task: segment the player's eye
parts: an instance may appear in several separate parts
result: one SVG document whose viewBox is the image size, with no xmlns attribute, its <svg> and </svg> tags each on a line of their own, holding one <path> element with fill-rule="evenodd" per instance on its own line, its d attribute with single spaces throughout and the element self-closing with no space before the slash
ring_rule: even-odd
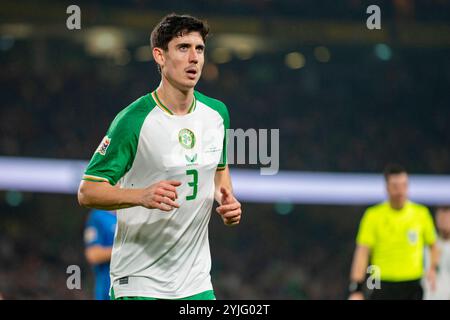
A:
<svg viewBox="0 0 450 320">
<path fill-rule="evenodd" d="M 197 47 L 196 49 L 198 53 L 203 53 L 204 51 L 204 47 Z"/>
</svg>

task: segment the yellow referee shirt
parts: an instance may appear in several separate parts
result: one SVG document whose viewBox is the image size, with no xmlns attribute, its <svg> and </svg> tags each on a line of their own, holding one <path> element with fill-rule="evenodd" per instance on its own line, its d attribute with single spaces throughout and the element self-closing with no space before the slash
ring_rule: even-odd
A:
<svg viewBox="0 0 450 320">
<path fill-rule="evenodd" d="M 401 210 L 396 210 L 390 207 L 389 201 L 371 207 L 367 209 L 361 221 L 356 241 L 358 245 L 368 246 L 371 250 L 371 264 L 379 267 L 381 280 L 393 282 L 415 280 L 421 278 L 423 274 L 423 262 L 424 246 L 433 244 L 436 240 L 436 232 L 434 226 L 432 217 L 429 211 L 425 206 L 408 201 Z"/>
</svg>

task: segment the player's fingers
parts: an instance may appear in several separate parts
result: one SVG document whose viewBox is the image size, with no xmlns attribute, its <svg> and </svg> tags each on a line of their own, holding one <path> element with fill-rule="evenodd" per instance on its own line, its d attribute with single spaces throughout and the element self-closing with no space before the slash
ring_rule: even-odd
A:
<svg viewBox="0 0 450 320">
<path fill-rule="evenodd" d="M 240 222 L 240 217 L 239 219 L 231 220 L 227 220 L 225 221 L 225 225 L 229 226 L 233 226 L 239 224 Z"/>
<path fill-rule="evenodd" d="M 173 207 L 170 206 L 164 203 L 157 203 L 156 206 L 157 209 L 168 212 L 173 210 Z"/>
<path fill-rule="evenodd" d="M 224 208 L 223 204 L 222 206 L 220 206 L 216 208 L 216 212 L 220 214 L 221 215 L 225 213 L 226 212 L 228 211 Z"/>
<path fill-rule="evenodd" d="M 177 197 L 177 196 L 176 192 L 165 190 L 167 189 L 161 188 L 157 190 L 157 193 L 158 195 L 167 197 L 175 201 Z"/>
<path fill-rule="evenodd" d="M 224 204 L 218 207 L 222 209 L 221 210 L 229 211 L 230 210 L 234 210 L 241 207 L 241 204 L 238 202 L 234 202 L 230 204 Z"/>
<path fill-rule="evenodd" d="M 178 186 L 174 186 L 174 185 L 167 182 L 164 182 L 164 181 L 160 183 L 160 186 L 163 187 L 168 190 L 176 192 L 174 191 L 176 191 L 176 187 Z"/>
<path fill-rule="evenodd" d="M 241 218 L 239 218 L 241 217 L 230 220 L 231 225 L 232 224 L 236 224 L 240 223 Z"/>
<path fill-rule="evenodd" d="M 174 193 L 175 195 L 175 199 L 179 197 L 178 196 L 177 192 L 176 187 L 173 186 L 173 185 L 166 183 L 161 183 L 160 187 L 166 190 Z"/>
<path fill-rule="evenodd" d="M 156 197 L 147 205 L 145 207 L 149 209 L 158 209 L 164 211 L 170 211 L 174 208 L 164 203 L 162 203 L 159 201 L 157 200 L 162 200 L 162 197 L 158 197 L 160 196 Z"/>
<path fill-rule="evenodd" d="M 222 205 L 218 207 L 217 207 L 216 211 L 221 214 L 225 213 L 229 211 L 238 209 L 241 206 L 239 202 L 237 202 L 230 204 Z"/>
<path fill-rule="evenodd" d="M 173 208 L 179 208 L 179 204 L 178 204 L 172 200 L 166 197 L 160 196 L 155 196 L 154 200 L 158 203 L 161 204 L 165 204 L 172 207 Z"/>
<path fill-rule="evenodd" d="M 181 182 L 176 180 L 167 180 L 163 182 L 167 183 L 168 183 L 168 184 L 176 187 L 181 185 Z"/>
<path fill-rule="evenodd" d="M 161 202 L 166 204 L 175 208 L 179 208 L 180 207 L 179 204 L 169 198 L 165 197 L 163 197 L 163 200 Z"/>
<path fill-rule="evenodd" d="M 237 217 L 241 215 L 241 210 L 239 209 L 235 210 L 229 212 L 227 212 L 221 216 L 225 217 L 223 218 L 229 219 Z"/>
<path fill-rule="evenodd" d="M 224 217 L 224 220 L 230 223 L 240 221 L 241 217 L 240 213 L 239 215 L 237 215 L 233 217 L 227 217 L 229 218 Z"/>
</svg>

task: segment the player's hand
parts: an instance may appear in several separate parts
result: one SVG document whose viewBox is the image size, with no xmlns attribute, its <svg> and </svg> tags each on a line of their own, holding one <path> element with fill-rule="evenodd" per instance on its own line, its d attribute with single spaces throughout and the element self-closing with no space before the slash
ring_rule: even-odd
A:
<svg viewBox="0 0 450 320">
<path fill-rule="evenodd" d="M 220 190 L 221 196 L 221 205 L 215 209 L 221 216 L 225 225 L 229 226 L 233 226 L 239 224 L 241 217 L 241 205 L 229 190 L 223 187 L 222 186 Z"/>
<path fill-rule="evenodd" d="M 179 208 L 179 204 L 175 202 L 178 197 L 177 192 L 175 188 L 181 185 L 181 181 L 167 180 L 163 180 L 152 185 L 144 189 L 143 188 L 143 192 L 141 202 L 141 206 L 145 207 L 149 209 L 158 209 L 164 211 L 170 211 L 175 208 Z"/>
<path fill-rule="evenodd" d="M 348 300 L 364 300 L 364 296 L 362 292 L 355 292 L 349 295 Z"/>
</svg>

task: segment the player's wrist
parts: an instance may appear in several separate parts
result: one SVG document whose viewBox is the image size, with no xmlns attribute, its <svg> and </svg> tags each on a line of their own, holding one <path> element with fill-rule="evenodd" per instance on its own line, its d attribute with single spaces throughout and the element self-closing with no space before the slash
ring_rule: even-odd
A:
<svg viewBox="0 0 450 320">
<path fill-rule="evenodd" d="M 145 189 L 120 189 L 121 194 L 123 195 L 119 198 L 121 198 L 121 202 L 122 204 L 127 206 L 128 207 L 140 206 L 144 206 L 145 202 Z"/>
<path fill-rule="evenodd" d="M 348 288 L 348 290 L 349 294 L 358 293 L 363 293 L 364 287 L 364 281 L 350 281 Z"/>
</svg>

